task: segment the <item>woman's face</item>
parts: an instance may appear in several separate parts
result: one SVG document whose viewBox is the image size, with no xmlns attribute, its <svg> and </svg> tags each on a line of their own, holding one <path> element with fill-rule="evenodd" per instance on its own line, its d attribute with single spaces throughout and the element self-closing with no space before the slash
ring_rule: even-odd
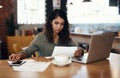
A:
<svg viewBox="0 0 120 78">
<path fill-rule="evenodd" d="M 56 34 L 57 34 L 63 29 L 64 25 L 64 19 L 58 16 L 58 17 L 53 20 L 52 23 L 53 32 Z"/>
</svg>

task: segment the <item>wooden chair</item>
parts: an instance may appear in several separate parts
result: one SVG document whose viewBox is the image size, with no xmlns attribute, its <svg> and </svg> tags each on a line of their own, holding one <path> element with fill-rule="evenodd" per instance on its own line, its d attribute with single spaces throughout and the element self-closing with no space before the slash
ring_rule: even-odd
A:
<svg viewBox="0 0 120 78">
<path fill-rule="evenodd" d="M 22 48 L 30 45 L 31 41 L 35 38 L 32 36 L 8 36 L 7 39 L 7 46 L 9 54 L 14 53 L 19 53 L 17 52 L 22 51 Z M 31 55 L 33 56 L 37 56 L 37 53 L 33 54 L 35 55 Z"/>
</svg>

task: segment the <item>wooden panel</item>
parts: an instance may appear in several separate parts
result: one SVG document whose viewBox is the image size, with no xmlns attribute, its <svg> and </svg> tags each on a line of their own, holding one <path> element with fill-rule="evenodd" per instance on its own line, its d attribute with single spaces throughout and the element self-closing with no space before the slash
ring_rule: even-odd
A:
<svg viewBox="0 0 120 78">
<path fill-rule="evenodd" d="M 0 6 L 1 4 L 2 8 L 0 8 L 0 35 L 7 35 L 8 34 L 7 29 L 6 23 L 6 19 L 9 19 L 11 14 L 12 13 L 13 13 L 15 18 L 14 20 L 15 26 L 17 23 L 16 24 L 17 20 L 16 18 L 17 12 L 17 6 L 16 8 L 17 4 L 17 0 L 0 0 Z"/>
<path fill-rule="evenodd" d="M 0 37 L 2 41 L 1 48 L 2 52 L 1 50 L 2 58 L 3 59 L 8 59 L 7 45 L 6 41 L 6 37 L 8 34 L 8 26 L 6 24 L 6 19 L 9 19 L 10 18 L 10 14 L 13 13 L 15 17 L 14 22 L 16 26 L 17 22 L 16 24 L 17 20 L 16 18 L 17 12 L 17 6 L 16 8 L 17 4 L 17 0 L 0 0 L 0 6 L 1 4 L 2 8 L 0 8 Z"/>
</svg>

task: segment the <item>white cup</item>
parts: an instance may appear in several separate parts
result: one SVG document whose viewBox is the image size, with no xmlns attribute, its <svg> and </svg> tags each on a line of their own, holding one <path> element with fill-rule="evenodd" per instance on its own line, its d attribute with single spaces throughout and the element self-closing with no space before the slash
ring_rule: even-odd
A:
<svg viewBox="0 0 120 78">
<path fill-rule="evenodd" d="M 55 62 L 59 64 L 63 64 L 68 63 L 68 62 L 70 59 L 70 57 L 66 55 L 55 55 L 54 58 Z"/>
</svg>

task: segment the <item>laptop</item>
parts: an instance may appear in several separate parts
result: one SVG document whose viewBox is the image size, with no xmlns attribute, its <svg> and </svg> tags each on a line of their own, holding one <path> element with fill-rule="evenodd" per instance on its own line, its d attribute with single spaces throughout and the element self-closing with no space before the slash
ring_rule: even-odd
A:
<svg viewBox="0 0 120 78">
<path fill-rule="evenodd" d="M 84 64 L 89 63 L 90 63 L 98 61 L 103 60 L 109 57 L 111 50 L 114 37 L 114 35 L 112 34 L 98 34 L 96 35 L 92 35 L 90 43 L 89 49 L 87 53 L 83 53 L 85 54 L 80 58 L 77 58 L 73 57 L 72 60 L 73 62 L 86 63 Z"/>
</svg>

